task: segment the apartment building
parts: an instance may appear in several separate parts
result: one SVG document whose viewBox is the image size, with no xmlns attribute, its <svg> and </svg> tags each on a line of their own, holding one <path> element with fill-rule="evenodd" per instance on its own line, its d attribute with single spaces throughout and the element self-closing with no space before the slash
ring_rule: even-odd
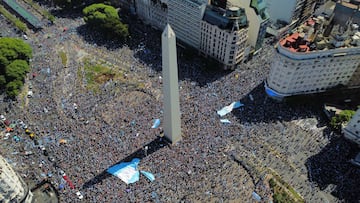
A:
<svg viewBox="0 0 360 203">
<path fill-rule="evenodd" d="M 342 131 L 343 131 L 344 137 L 354 142 L 360 146 L 360 109 L 358 109 L 355 114 L 347 125 Z"/>
<path fill-rule="evenodd" d="M 284 33 L 286 33 L 294 28 L 312 15 L 317 1 L 315 0 L 266 0 L 266 4 L 267 8 L 270 18 L 270 24 L 267 29 L 267 32 L 277 37 L 278 39 L 282 37 Z"/>
<path fill-rule="evenodd" d="M 21 202 L 28 203 L 32 202 L 33 197 L 31 192 L 25 183 L 12 168 L 4 158 L 0 154 L 0 202 L 6 203 L 11 202 Z"/>
<path fill-rule="evenodd" d="M 234 6 L 238 7 L 243 8 L 245 9 L 246 15 L 249 21 L 249 28 L 248 45 L 252 47 L 252 50 L 255 55 L 261 48 L 266 34 L 266 28 L 268 27 L 269 23 L 269 16 L 267 12 L 266 4 L 266 0 L 228 0 L 228 1 L 227 5 L 231 7 Z"/>
<path fill-rule="evenodd" d="M 168 0 L 168 21 L 171 26 L 176 33 L 177 39 L 198 50 L 200 46 L 200 34 L 201 32 L 200 27 L 201 27 L 200 23 L 202 19 L 207 3 L 208 5 L 208 0 Z"/>
<path fill-rule="evenodd" d="M 168 12 L 167 1 L 165 0 L 137 0 L 135 3 L 136 12 L 138 16 L 139 17 L 144 20 L 145 23 L 151 25 L 160 30 L 164 29 L 168 21 L 167 16 L 168 18 Z"/>
<path fill-rule="evenodd" d="M 202 19 L 205 9 L 206 5 L 209 4 L 208 0 L 135 0 L 135 6 L 137 15 L 141 19 L 146 23 L 160 30 L 164 29 L 167 23 L 169 23 L 175 32 L 178 40 L 198 50 L 200 46 L 200 22 Z"/>
<path fill-rule="evenodd" d="M 206 7 L 206 9 L 201 24 L 200 52 L 204 55 L 211 57 L 222 63 L 224 69 L 233 69 L 245 58 L 245 50 L 248 37 L 248 23 L 244 8 L 232 7 L 226 10 L 219 7 L 209 6 Z"/>
<path fill-rule="evenodd" d="M 278 21 L 278 20 L 283 21 L 289 24 L 293 22 L 293 21 L 297 21 L 302 22 L 302 20 L 305 20 L 311 16 L 314 10 L 315 4 L 316 4 L 316 0 L 267 0 L 266 3 L 267 8 L 270 18 L 271 23 Z"/>
<path fill-rule="evenodd" d="M 254 54 L 260 49 L 264 40 L 268 23 L 268 16 L 266 12 L 265 2 L 262 0 L 232 0 L 225 0 L 219 1 L 217 7 L 220 11 L 224 6 L 230 12 L 232 7 L 244 8 L 232 13 L 239 12 L 240 17 L 231 16 L 227 16 L 224 8 L 223 16 L 217 15 L 213 8 L 209 10 L 210 0 L 135 0 L 136 13 L 144 22 L 153 26 L 159 29 L 163 29 L 168 22 L 175 32 L 179 42 L 194 48 L 206 56 L 212 57 L 224 65 L 224 69 L 232 69 L 245 58 L 249 55 L 250 46 Z M 221 42 L 220 38 L 226 40 Z M 246 18 L 246 25 L 243 23 Z M 229 25 L 222 25 L 227 22 Z M 238 40 L 235 43 L 232 39 Z M 216 33 L 216 37 L 211 35 Z M 215 0 L 211 2 L 216 4 Z M 236 29 L 239 24 L 239 30 Z M 245 38 L 247 40 L 244 45 Z"/>
<path fill-rule="evenodd" d="M 324 16 L 318 16 L 308 20 L 292 34 L 280 40 L 276 47 L 276 52 L 269 75 L 266 81 L 265 88 L 267 94 L 271 97 L 281 99 L 288 96 L 323 92 L 331 88 L 342 86 L 350 88 L 360 87 L 359 73 L 360 69 L 360 37 L 359 26 L 350 22 L 344 25 L 328 23 Z"/>
</svg>

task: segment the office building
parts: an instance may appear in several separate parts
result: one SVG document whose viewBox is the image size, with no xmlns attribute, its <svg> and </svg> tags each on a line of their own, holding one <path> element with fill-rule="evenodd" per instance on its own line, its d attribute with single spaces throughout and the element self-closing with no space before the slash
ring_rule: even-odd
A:
<svg viewBox="0 0 360 203">
<path fill-rule="evenodd" d="M 358 109 L 353 117 L 352 117 L 350 121 L 345 128 L 342 129 L 345 138 L 349 139 L 350 141 L 354 142 L 360 146 L 360 109 Z"/>
<path fill-rule="evenodd" d="M 168 22 L 171 26 L 176 34 L 177 39 L 198 50 L 200 46 L 200 23 L 202 19 L 205 9 L 206 5 L 208 4 L 208 0 L 168 0 Z"/>
<path fill-rule="evenodd" d="M 32 202 L 32 194 L 26 184 L 18 175 L 12 168 L 4 158 L 4 157 L 0 156 L 0 202 L 6 203 L 11 202 L 23 202 L 28 203 Z"/>
<path fill-rule="evenodd" d="M 337 20 L 337 16 L 333 14 L 332 16 L 322 16 L 314 17 L 309 19 L 293 33 L 280 40 L 276 47 L 276 51 L 270 72 L 265 85 L 265 89 L 268 95 L 274 98 L 281 99 L 288 96 L 323 92 L 329 89 L 340 87 L 355 88 L 360 87 L 359 73 L 360 71 L 360 35 L 359 26 L 351 22 L 351 18 L 344 24 L 336 24 Z"/>
<path fill-rule="evenodd" d="M 168 21 L 168 13 L 167 0 L 137 0 L 135 4 L 136 12 L 139 18 L 140 18 L 147 24 L 149 24 L 156 28 L 161 30 L 164 29 Z"/>
<path fill-rule="evenodd" d="M 294 21 L 297 21 L 302 22 L 311 16 L 314 10 L 315 4 L 316 4 L 316 0 L 267 0 L 266 2 L 267 10 L 269 14 L 270 18 L 270 20 L 273 24 L 279 20 L 288 23 L 286 24 L 290 24 Z"/>
<path fill-rule="evenodd" d="M 200 45 L 200 22 L 202 19 L 205 9 L 206 5 L 209 4 L 208 0 L 136 0 L 135 3 L 136 12 L 139 18 L 143 20 L 147 24 L 149 24 L 154 27 L 160 30 L 164 29 L 167 23 L 169 23 L 176 34 L 177 38 L 180 42 L 196 49 L 199 49 Z"/>
<path fill-rule="evenodd" d="M 252 47 L 252 50 L 255 55 L 261 48 L 266 34 L 266 28 L 268 27 L 269 23 L 269 16 L 267 12 L 266 5 L 266 1 L 264 0 L 228 0 L 227 6 L 234 6 L 245 9 L 245 12 L 249 22 L 248 41 L 248 45 Z"/>
<path fill-rule="evenodd" d="M 279 39 L 289 32 L 291 30 L 302 23 L 302 22 L 310 17 L 313 13 L 316 4 L 316 0 L 267 0 L 266 2 L 267 10 L 269 14 L 270 18 L 270 24 L 267 29 L 267 32 L 272 35 L 273 35 Z"/>
<path fill-rule="evenodd" d="M 203 19 L 201 22 L 201 36 L 200 51 L 203 55 L 212 57 L 222 64 L 224 69 L 233 69 L 244 59 L 246 44 L 248 37 L 248 23 L 244 8 L 232 7 L 226 10 L 219 7 L 209 6 L 206 7 Z"/>
</svg>

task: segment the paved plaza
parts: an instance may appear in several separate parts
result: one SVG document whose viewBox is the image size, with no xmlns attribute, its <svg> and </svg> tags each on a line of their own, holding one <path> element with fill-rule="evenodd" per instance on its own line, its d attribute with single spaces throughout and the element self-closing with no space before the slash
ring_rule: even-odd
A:
<svg viewBox="0 0 360 203">
<path fill-rule="evenodd" d="M 360 199 L 360 169 L 351 165 L 348 160 L 355 155 L 358 149 L 340 135 L 329 130 L 319 102 L 301 102 L 294 104 L 274 101 L 265 95 L 263 84 L 268 73 L 274 48 L 269 37 L 261 51 L 248 62 L 241 64 L 235 71 L 207 70 L 204 61 L 197 56 L 188 57 L 186 51 L 178 48 L 179 79 L 182 140 L 173 146 L 159 140 L 161 129 L 151 129 L 154 119 L 163 118 L 163 101 L 161 75 L 161 33 L 145 25 L 133 23 L 130 28 L 132 38 L 124 44 L 114 41 L 103 40 L 102 36 L 86 28 L 81 17 L 63 15 L 57 18 L 54 25 L 44 27 L 42 31 L 29 33 L 28 37 L 33 49 L 32 69 L 24 88 L 25 93 L 32 84 L 33 98 L 20 95 L 17 102 L 1 100 L 0 110 L 10 121 L 23 120 L 39 137 L 39 144 L 46 148 L 47 154 L 27 136 L 21 128 L 14 131 L 22 139 L 16 143 L 12 138 L 1 139 L 1 153 L 26 181 L 39 183 L 46 178 L 59 189 L 60 202 L 78 202 L 77 191 L 82 193 L 84 202 L 255 202 L 252 194 L 255 190 L 265 203 L 271 201 L 271 191 L 264 178 L 271 172 L 278 175 L 291 186 L 308 202 L 353 202 Z M 107 168 L 117 163 L 130 160 L 135 157 L 141 158 L 139 168 L 155 174 L 155 181 L 150 183 L 143 175 L 137 183 L 127 185 L 119 179 L 106 173 Z M 97 87 L 90 89 L 84 67 L 87 63 L 100 64 L 111 69 L 117 76 L 106 79 Z M 231 120 L 230 124 L 221 123 L 216 112 L 234 101 L 240 101 L 245 105 L 222 117 Z M 10 24 L 1 22 L 3 36 L 17 36 Z M 61 171 L 65 172 L 76 188 L 72 190 L 62 177 Z M 67 53 L 66 67 L 62 64 L 60 52 Z M 149 150 L 144 152 L 145 145 Z M 65 144 L 59 140 L 66 140 Z"/>
</svg>

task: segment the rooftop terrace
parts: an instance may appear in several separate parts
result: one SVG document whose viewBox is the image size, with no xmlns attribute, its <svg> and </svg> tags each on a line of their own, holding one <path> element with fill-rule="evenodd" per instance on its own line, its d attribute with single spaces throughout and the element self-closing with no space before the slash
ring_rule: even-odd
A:
<svg viewBox="0 0 360 203">
<path fill-rule="evenodd" d="M 304 24 L 299 27 L 291 34 L 281 39 L 279 43 L 282 47 L 286 48 L 292 52 L 308 52 L 331 49 L 341 48 L 360 47 L 360 36 L 359 25 L 355 24 L 351 24 L 349 21 L 347 25 L 335 25 L 330 22 L 321 16 L 319 17 L 313 17 L 307 20 Z"/>
<path fill-rule="evenodd" d="M 226 10 L 223 9 L 218 7 L 214 7 L 209 5 L 206 8 L 203 18 L 203 20 L 213 25 L 215 25 L 222 29 L 226 29 L 230 30 L 235 29 L 240 29 L 248 26 L 247 15 L 246 17 L 245 10 L 242 8 L 233 7 Z"/>
</svg>

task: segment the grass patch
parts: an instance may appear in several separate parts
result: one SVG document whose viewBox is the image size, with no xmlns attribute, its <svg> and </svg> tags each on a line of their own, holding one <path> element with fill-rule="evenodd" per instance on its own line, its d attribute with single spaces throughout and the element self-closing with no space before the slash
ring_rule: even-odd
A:
<svg viewBox="0 0 360 203">
<path fill-rule="evenodd" d="M 273 192 L 273 197 L 274 203 L 303 203 L 305 202 L 303 198 L 286 182 L 282 180 L 282 178 L 277 174 L 273 171 L 272 170 L 268 171 L 274 176 L 269 180 L 269 184 Z"/>
<path fill-rule="evenodd" d="M 51 13 L 44 9 L 36 3 L 31 0 L 25 0 L 25 2 L 26 2 L 32 7 L 36 10 L 42 15 L 48 19 L 49 21 L 54 22 L 55 20 L 55 15 L 54 17 Z"/>
<path fill-rule="evenodd" d="M 102 60 L 97 60 L 95 61 L 88 58 L 83 58 L 83 66 L 78 68 L 77 73 L 78 80 L 81 84 L 85 84 L 86 89 L 94 92 L 95 93 L 99 93 L 101 85 L 102 85 L 111 80 L 116 83 L 119 90 L 124 91 L 140 91 L 145 88 L 145 84 L 141 81 L 137 80 L 137 78 L 127 76 L 125 72 L 119 68 L 112 65 Z M 115 88 L 111 91 L 116 91 Z"/>
<path fill-rule="evenodd" d="M 65 52 L 64 51 L 60 51 L 59 53 L 63 66 L 66 67 L 67 63 L 67 56 Z"/>
<path fill-rule="evenodd" d="M 24 23 L 20 20 L 10 13 L 1 5 L 0 6 L 0 13 L 3 15 L 12 23 L 20 30 L 23 32 L 26 32 L 28 28 L 27 27 L 25 23 Z"/>
<path fill-rule="evenodd" d="M 99 85 L 100 85 L 106 82 L 111 79 L 113 79 L 118 75 L 112 69 L 108 67 L 103 64 L 95 63 L 90 62 L 89 60 L 85 60 L 84 63 L 84 77 L 85 75 L 87 89 L 97 92 L 99 89 Z"/>
<path fill-rule="evenodd" d="M 270 186 L 273 192 L 273 199 L 274 203 L 290 203 L 295 202 L 288 194 L 284 189 L 284 188 L 279 185 L 272 177 L 269 181 Z"/>
</svg>

